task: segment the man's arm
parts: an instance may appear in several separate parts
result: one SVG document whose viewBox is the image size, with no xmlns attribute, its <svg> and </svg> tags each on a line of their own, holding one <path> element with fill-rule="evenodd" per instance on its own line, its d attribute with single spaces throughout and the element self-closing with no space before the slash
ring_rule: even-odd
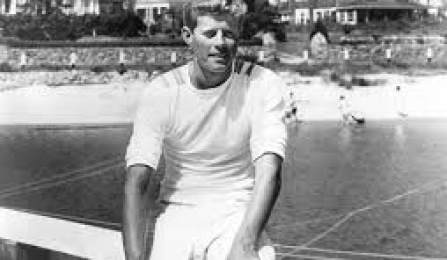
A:
<svg viewBox="0 0 447 260">
<path fill-rule="evenodd" d="M 282 158 L 274 153 L 266 153 L 258 158 L 255 162 L 255 170 L 256 174 L 255 181 L 255 185 L 251 200 L 244 217 L 243 221 L 234 241 L 228 260 L 238 260 L 243 259 L 245 260 L 258 259 L 255 247 L 266 224 L 267 223 L 279 193 L 281 184 L 281 173 Z"/>
<path fill-rule="evenodd" d="M 126 179 L 124 195 L 123 216 L 123 238 L 126 260 L 142 260 L 145 254 L 146 240 L 146 235 L 151 203 L 153 198 L 151 190 L 151 180 L 154 170 L 150 167 L 143 165 L 135 165 L 129 167 Z"/>
</svg>

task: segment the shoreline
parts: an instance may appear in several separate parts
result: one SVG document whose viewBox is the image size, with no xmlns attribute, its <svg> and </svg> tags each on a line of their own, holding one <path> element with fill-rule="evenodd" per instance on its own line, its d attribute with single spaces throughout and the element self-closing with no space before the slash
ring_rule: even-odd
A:
<svg viewBox="0 0 447 260">
<path fill-rule="evenodd" d="M 409 115 L 407 119 L 447 119 L 447 102 L 443 101 L 447 94 L 447 74 L 426 76 L 408 76 L 392 74 L 369 76 L 373 78 L 386 78 L 386 84 L 379 86 L 356 87 L 352 90 L 347 90 L 321 77 L 304 77 L 296 73 L 282 72 L 278 74 L 284 78 L 287 84 L 287 91 L 294 92 L 297 103 L 299 118 L 305 121 L 329 121 L 341 119 L 341 114 L 338 108 L 340 95 L 345 95 L 353 110 L 358 111 L 368 120 L 389 120 L 404 119 L 399 116 L 397 110 L 402 110 Z M 95 84 L 67 86 L 47 86 L 43 85 L 25 86 L 7 90 L 0 92 L 0 125 L 75 125 L 92 125 L 131 124 L 139 95 L 148 82 L 133 81 L 126 83 L 121 82 L 105 84 Z M 398 94 L 395 89 L 398 84 L 402 89 Z"/>
</svg>

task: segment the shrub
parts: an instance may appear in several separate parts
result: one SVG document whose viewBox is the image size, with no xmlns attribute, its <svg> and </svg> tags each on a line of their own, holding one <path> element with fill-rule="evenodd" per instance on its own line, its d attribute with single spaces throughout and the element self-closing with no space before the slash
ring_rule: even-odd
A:
<svg viewBox="0 0 447 260">
<path fill-rule="evenodd" d="M 0 63 L 0 72 L 12 72 L 15 70 L 7 63 Z"/>
<path fill-rule="evenodd" d="M 0 27 L 3 27 L 5 36 L 12 36 L 24 40 L 75 40 L 87 35 L 93 35 L 94 30 L 98 34 L 119 37 L 136 37 L 141 35 L 141 33 L 146 31 L 146 26 L 139 16 L 130 12 L 122 12 L 118 14 L 110 14 L 92 15 L 90 14 L 82 16 L 67 15 L 58 12 L 54 12 L 50 14 L 37 16 L 29 14 L 20 14 L 9 17 L 0 17 Z"/>
</svg>

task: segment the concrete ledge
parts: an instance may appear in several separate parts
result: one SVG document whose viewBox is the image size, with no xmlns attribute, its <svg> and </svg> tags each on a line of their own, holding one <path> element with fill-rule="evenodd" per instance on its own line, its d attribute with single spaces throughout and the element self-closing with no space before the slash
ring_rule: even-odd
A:
<svg viewBox="0 0 447 260">
<path fill-rule="evenodd" d="M 27 213 L 3 208 L 0 208 L 0 238 L 25 244 L 33 245 L 39 247 L 71 255 L 87 259 L 110 260 L 124 260 L 121 232 L 68 221 L 64 220 Z"/>
</svg>

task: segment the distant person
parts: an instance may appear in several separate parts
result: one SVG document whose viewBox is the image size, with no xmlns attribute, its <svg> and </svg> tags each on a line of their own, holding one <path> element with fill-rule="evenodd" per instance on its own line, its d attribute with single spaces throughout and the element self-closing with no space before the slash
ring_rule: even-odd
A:
<svg viewBox="0 0 447 260">
<path fill-rule="evenodd" d="M 339 103 L 338 108 L 342 117 L 342 122 L 345 124 L 347 124 L 349 121 L 351 109 L 349 105 L 346 100 L 345 96 L 344 95 L 340 95 L 339 99 Z"/>
<path fill-rule="evenodd" d="M 299 119 L 298 110 L 297 101 L 292 90 L 289 92 L 289 96 L 286 100 L 286 109 L 284 119 L 286 124 L 288 125 L 292 125 L 300 122 L 301 120 Z"/>
<path fill-rule="evenodd" d="M 395 101 L 394 99 L 395 104 L 395 108 L 397 113 L 400 117 L 404 118 L 408 117 L 408 113 L 406 107 L 404 95 L 402 92 L 402 90 L 401 86 L 396 86 L 395 91 Z"/>
<path fill-rule="evenodd" d="M 149 214 L 156 202 L 149 199 L 148 193 L 154 195 L 157 186 L 154 180 L 154 173 L 163 152 L 166 167 L 158 199 L 163 209 L 156 221 L 150 260 L 184 260 L 195 259 L 218 260 L 270 260 L 275 258 L 273 246 L 266 234 L 265 227 L 271 214 L 280 189 L 280 171 L 286 148 L 287 130 L 283 118 L 285 107 L 283 96 L 285 85 L 281 78 L 269 70 L 254 64 L 235 59 L 239 34 L 238 18 L 218 0 L 188 1 L 184 6 L 182 37 L 193 52 L 193 61 L 160 75 L 151 81 L 142 95 L 135 119 L 131 138 L 126 153 L 127 170 L 123 214 L 123 232 L 124 248 L 127 260 L 147 260 L 144 255 Z"/>
<path fill-rule="evenodd" d="M 341 114 L 342 118 L 342 123 L 345 125 L 349 125 L 353 124 L 362 125 L 366 122 L 365 118 L 357 111 L 353 110 L 351 106 L 344 95 L 340 95 L 339 100 L 339 110 Z"/>
</svg>

